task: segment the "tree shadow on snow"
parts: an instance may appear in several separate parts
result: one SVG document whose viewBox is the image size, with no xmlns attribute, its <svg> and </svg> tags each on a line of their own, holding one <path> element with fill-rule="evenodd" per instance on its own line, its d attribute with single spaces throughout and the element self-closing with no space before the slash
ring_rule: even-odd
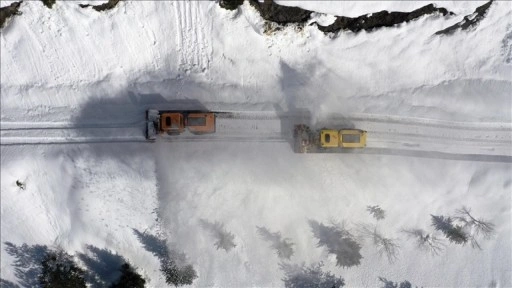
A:
<svg viewBox="0 0 512 288">
<path fill-rule="evenodd" d="M 86 267 L 86 278 L 88 283 L 91 283 L 91 287 L 106 287 L 118 279 L 121 274 L 120 269 L 123 264 L 127 262 L 122 256 L 113 253 L 106 249 L 101 249 L 91 245 L 86 245 L 87 253 L 78 253 L 78 258 L 83 262 Z"/>
<path fill-rule="evenodd" d="M 169 249 L 165 239 L 160 238 L 154 235 L 150 234 L 146 232 L 142 232 L 134 228 L 133 231 L 145 250 L 151 253 L 160 260 L 161 264 L 170 262 L 175 263 L 179 266 L 185 265 L 187 258 L 185 253 L 181 252 L 171 249 Z"/>
<path fill-rule="evenodd" d="M 0 278 L 0 287 L 3 288 L 19 288 L 20 286 L 10 281 L 3 279 Z"/>
<path fill-rule="evenodd" d="M 216 240 L 214 244 L 217 249 L 223 249 L 227 252 L 236 247 L 234 240 L 235 236 L 224 228 L 224 224 L 219 222 L 210 222 L 204 219 L 200 219 L 200 223 L 201 227 L 212 235 Z"/>
<path fill-rule="evenodd" d="M 38 287 L 39 285 L 38 277 L 42 270 L 42 262 L 49 251 L 49 248 L 45 245 L 32 245 L 30 246 L 24 243 L 20 247 L 10 242 L 3 242 L 6 246 L 5 251 L 16 259 L 12 265 L 15 267 L 15 275 L 19 280 L 20 285 L 24 287 Z"/>
<path fill-rule="evenodd" d="M 356 238 L 352 234 L 344 225 L 343 223 L 331 223 L 331 225 L 325 225 L 314 220 L 309 220 L 309 224 L 314 237 L 318 240 L 317 247 L 325 247 L 329 254 L 335 254 L 337 262 L 336 265 L 343 267 L 350 267 L 360 265 L 360 262 L 363 257 L 360 253 L 362 246 L 358 243 Z"/>
<path fill-rule="evenodd" d="M 257 226 L 257 231 L 261 238 L 271 244 L 271 248 L 275 250 L 279 258 L 289 260 L 294 253 L 293 247 L 295 244 L 291 242 L 290 238 L 283 238 L 280 232 L 271 232 L 267 227 L 261 227 Z"/>
</svg>

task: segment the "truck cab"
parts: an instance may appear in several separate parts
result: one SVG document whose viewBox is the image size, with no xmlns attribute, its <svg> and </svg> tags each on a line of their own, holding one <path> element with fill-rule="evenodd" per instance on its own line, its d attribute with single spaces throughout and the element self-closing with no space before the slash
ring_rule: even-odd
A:
<svg viewBox="0 0 512 288">
<path fill-rule="evenodd" d="M 162 113 L 160 116 L 160 128 L 161 132 L 162 132 L 173 135 L 182 133 L 185 129 L 185 126 L 184 117 L 182 113 Z"/>
<path fill-rule="evenodd" d="M 339 137 L 338 132 L 337 130 L 327 129 L 322 129 L 320 132 L 320 147 L 325 148 L 334 148 L 338 147 L 339 143 Z"/>
</svg>

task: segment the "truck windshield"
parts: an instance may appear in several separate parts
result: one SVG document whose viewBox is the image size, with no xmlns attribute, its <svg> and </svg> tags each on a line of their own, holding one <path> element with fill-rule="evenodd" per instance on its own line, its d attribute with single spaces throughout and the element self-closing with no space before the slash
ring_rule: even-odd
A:
<svg viewBox="0 0 512 288">
<path fill-rule="evenodd" d="M 202 116 L 203 117 L 188 117 L 188 126 L 206 126 L 206 117 Z"/>
<path fill-rule="evenodd" d="M 360 143 L 360 135 L 358 134 L 343 134 L 342 137 L 342 142 L 347 143 Z"/>
</svg>

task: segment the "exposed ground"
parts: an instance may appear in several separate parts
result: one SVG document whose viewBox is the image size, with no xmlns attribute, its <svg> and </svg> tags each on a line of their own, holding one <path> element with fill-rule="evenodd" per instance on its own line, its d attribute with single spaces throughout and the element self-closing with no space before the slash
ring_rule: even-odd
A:
<svg viewBox="0 0 512 288">
<path fill-rule="evenodd" d="M 93 9 L 99 12 L 104 11 L 110 10 L 114 8 L 121 0 L 107 0 L 109 1 L 103 4 L 97 5 L 84 4 L 80 4 L 78 5 L 82 8 L 86 8 L 91 6 Z"/>
<path fill-rule="evenodd" d="M 11 17 L 16 15 L 20 15 L 22 14 L 19 10 L 20 5 L 24 1 L 20 1 L 18 2 L 14 2 L 9 5 L 10 6 L 1 7 L 0 10 L 0 28 L 3 28 L 7 20 Z"/>
<path fill-rule="evenodd" d="M 51 9 L 56 2 L 56 0 L 42 0 L 43 4 L 47 7 Z"/>
<path fill-rule="evenodd" d="M 280 5 L 275 3 L 271 0 L 267 0 L 261 3 L 257 0 L 249 0 L 249 2 L 260 14 L 263 19 L 274 22 L 279 24 L 296 23 L 301 23 L 306 21 L 310 18 L 312 11 L 307 10 L 297 7 L 292 7 Z"/>
<path fill-rule="evenodd" d="M 374 13 L 362 15 L 358 17 L 354 18 L 342 16 L 337 16 L 335 22 L 330 25 L 324 26 L 317 24 L 318 29 L 326 33 L 334 33 L 343 30 L 349 30 L 353 32 L 358 32 L 362 30 L 369 31 L 382 27 L 391 27 L 398 24 L 408 22 L 419 18 L 425 15 L 436 14 L 442 14 L 443 16 L 455 14 L 444 8 L 438 8 L 431 4 L 430 4 L 410 12 L 394 12 L 382 11 Z"/>
<path fill-rule="evenodd" d="M 445 29 L 439 31 L 434 34 L 438 35 L 443 34 L 450 35 L 454 33 L 458 30 L 467 30 L 477 25 L 485 16 L 488 10 L 493 2 L 493 0 L 490 1 L 481 6 L 477 7 L 474 13 L 471 14 L 464 17 L 463 20 Z"/>
</svg>

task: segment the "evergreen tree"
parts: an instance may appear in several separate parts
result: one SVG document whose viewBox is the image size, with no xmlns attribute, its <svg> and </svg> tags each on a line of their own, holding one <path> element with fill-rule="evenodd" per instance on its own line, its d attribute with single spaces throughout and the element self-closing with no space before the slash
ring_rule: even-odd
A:
<svg viewBox="0 0 512 288">
<path fill-rule="evenodd" d="M 70 255 L 61 250 L 56 251 L 49 251 L 46 255 L 42 262 L 42 271 L 39 277 L 39 283 L 44 288 L 85 288 L 86 284 L 84 276 L 85 274 L 84 270 L 77 266 Z"/>
<path fill-rule="evenodd" d="M 161 261 L 161 270 L 163 273 L 167 284 L 171 284 L 175 286 L 189 285 L 193 283 L 193 282 L 198 276 L 192 265 L 187 265 L 182 267 L 178 267 L 171 259 L 167 261 Z"/>
<path fill-rule="evenodd" d="M 141 288 L 145 287 L 145 279 L 139 274 L 127 263 L 126 263 L 121 266 L 121 273 L 122 273 L 118 281 L 110 286 L 110 288 Z"/>
</svg>

